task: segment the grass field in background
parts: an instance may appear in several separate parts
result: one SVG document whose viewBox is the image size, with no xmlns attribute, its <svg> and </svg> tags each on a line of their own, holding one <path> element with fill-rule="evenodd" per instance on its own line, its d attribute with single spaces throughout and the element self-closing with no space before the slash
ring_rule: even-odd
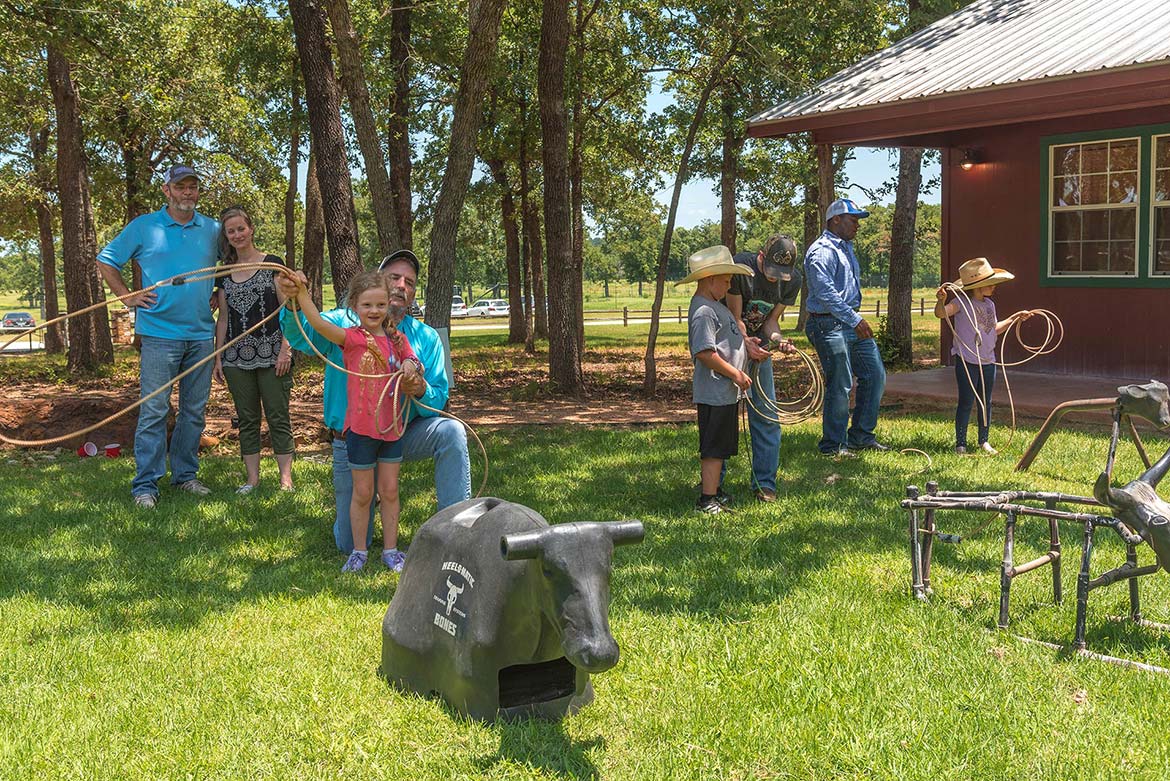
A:
<svg viewBox="0 0 1170 781">
<path fill-rule="evenodd" d="M 215 493 L 203 502 L 165 487 L 158 512 L 135 511 L 127 500 L 133 461 L 11 455 L 0 470 L 0 778 L 499 779 L 802 779 L 1165 778 L 1170 771 L 1170 745 L 1161 737 L 1170 679 L 1066 656 L 994 631 L 1002 542 L 996 525 L 959 546 L 936 546 L 933 601 L 924 605 L 909 598 L 904 512 L 897 507 L 906 483 L 935 479 L 951 490 L 1012 486 L 1085 493 L 1105 458 L 1102 433 L 1058 432 L 1029 474 L 1010 469 L 1030 430 L 998 459 L 950 455 L 950 417 L 885 414 L 880 432 L 891 445 L 931 451 L 934 463 L 892 452 L 839 463 L 812 455 L 819 430 L 813 422 L 785 431 L 778 504 L 744 503 L 734 515 L 703 517 L 692 512 L 696 475 L 694 425 L 614 428 L 522 426 L 480 430 L 492 459 L 489 493 L 535 507 L 553 522 L 637 518 L 646 522 L 646 541 L 616 552 L 609 616 L 623 656 L 615 670 L 594 677 L 596 702 L 562 723 L 481 724 L 465 721 L 437 702 L 394 691 L 379 678 L 380 622 L 398 578 L 377 566 L 357 576 L 342 574 L 330 533 L 331 467 L 320 458 L 296 463 L 297 494 L 278 493 L 272 459 L 264 460 L 265 488 L 245 499 L 231 493 L 242 476 L 236 458 L 208 457 L 201 473 Z M 1065 525 L 1064 606 L 1052 607 L 1046 570 L 1019 578 L 1012 587 L 1012 632 L 1060 644 L 1072 637 L 1079 526 Z M 1117 584 L 1092 593 L 1088 640 L 1094 650 L 1170 666 L 1170 637 L 1105 618 L 1124 611 L 1126 587 Z M 409 464 L 403 471 L 405 543 L 434 505 L 427 469 Z M 1142 580 L 1145 610 L 1155 620 L 1170 616 L 1170 580 L 1162 573 Z M 1046 548 L 1046 523 L 1023 519 L 1016 546 L 1018 562 Z M 746 457 L 734 458 L 726 487 L 741 499 L 748 497 Z M 1097 567 L 1119 564 L 1124 548 L 1102 533 Z M 942 513 L 944 528 L 965 533 L 984 517 Z M 1123 448 L 1117 472 L 1129 476 L 1139 467 L 1131 449 Z"/>
</svg>

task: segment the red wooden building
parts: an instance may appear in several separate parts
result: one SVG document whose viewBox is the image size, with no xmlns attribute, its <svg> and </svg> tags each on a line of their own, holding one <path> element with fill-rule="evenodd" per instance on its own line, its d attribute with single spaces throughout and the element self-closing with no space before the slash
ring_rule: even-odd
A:
<svg viewBox="0 0 1170 781">
<path fill-rule="evenodd" d="M 1067 332 L 1060 350 L 1031 362 L 1029 369 L 1065 374 L 1170 379 L 1170 13 L 1150 0 L 981 0 L 820 83 L 813 91 L 751 119 L 749 135 L 770 138 L 808 130 L 818 144 L 933 147 L 942 150 L 942 278 L 956 279 L 958 266 L 969 257 L 984 256 L 1016 273 L 1016 281 L 1002 286 L 996 296 L 1000 313 L 1042 307 L 1060 315 Z"/>
</svg>

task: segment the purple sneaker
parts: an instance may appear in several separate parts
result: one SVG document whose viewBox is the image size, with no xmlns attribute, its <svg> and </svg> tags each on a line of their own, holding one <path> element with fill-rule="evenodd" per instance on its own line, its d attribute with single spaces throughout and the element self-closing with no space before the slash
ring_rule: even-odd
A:
<svg viewBox="0 0 1170 781">
<path fill-rule="evenodd" d="M 384 550 L 381 555 L 381 559 L 384 565 L 389 569 L 395 572 L 401 572 L 404 566 L 406 555 L 395 548 L 390 550 Z"/>
<path fill-rule="evenodd" d="M 353 550 L 349 557 L 341 569 L 342 572 L 357 572 L 362 570 L 368 559 L 368 552 Z"/>
</svg>

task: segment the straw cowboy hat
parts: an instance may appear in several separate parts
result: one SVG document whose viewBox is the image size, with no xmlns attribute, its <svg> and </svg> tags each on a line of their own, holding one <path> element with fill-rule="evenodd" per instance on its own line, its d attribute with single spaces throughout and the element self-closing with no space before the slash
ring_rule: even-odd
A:
<svg viewBox="0 0 1170 781">
<path fill-rule="evenodd" d="M 963 290 L 972 290 L 976 288 L 995 285 L 1015 278 L 1013 274 L 1001 268 L 993 268 L 987 258 L 979 257 L 964 262 L 959 268 L 960 277 L 954 284 L 961 286 Z"/>
<path fill-rule="evenodd" d="M 679 285 L 716 275 L 731 274 L 753 275 L 752 270 L 745 266 L 735 263 L 728 248 L 722 245 L 717 245 L 697 251 L 688 258 L 689 275 L 673 284 Z"/>
</svg>

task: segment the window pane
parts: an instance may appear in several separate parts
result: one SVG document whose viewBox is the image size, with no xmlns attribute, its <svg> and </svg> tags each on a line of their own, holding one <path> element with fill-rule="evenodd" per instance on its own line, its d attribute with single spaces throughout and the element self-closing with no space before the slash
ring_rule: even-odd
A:
<svg viewBox="0 0 1170 781">
<path fill-rule="evenodd" d="M 1053 147 L 1053 176 L 1066 176 L 1080 174 L 1080 149 L 1079 145 Z"/>
<path fill-rule="evenodd" d="M 1058 212 L 1053 215 L 1053 226 L 1054 240 L 1058 242 L 1076 241 L 1081 238 L 1081 212 Z"/>
<path fill-rule="evenodd" d="M 1081 243 L 1056 243 L 1054 247 L 1053 260 L 1053 268 L 1055 273 L 1071 273 L 1079 272 L 1081 267 Z"/>
<path fill-rule="evenodd" d="M 1114 143 L 1110 145 L 1110 170 L 1114 172 L 1121 171 L 1136 171 L 1138 166 L 1138 140 L 1129 140 Z"/>
<path fill-rule="evenodd" d="M 1158 240 L 1170 240 L 1170 208 L 1162 207 L 1156 209 L 1155 222 L 1155 238 Z"/>
<path fill-rule="evenodd" d="M 1137 172 L 1130 173 L 1116 173 L 1111 176 L 1109 197 L 1110 203 L 1135 203 L 1137 199 L 1136 195 L 1137 189 Z"/>
<path fill-rule="evenodd" d="M 1081 204 L 1080 195 L 1080 186 L 1078 177 L 1073 176 L 1055 179 L 1053 190 L 1054 198 L 1053 205 L 1060 206 L 1073 206 Z"/>
<path fill-rule="evenodd" d="M 1080 182 L 1081 193 L 1080 194 L 1082 204 L 1103 204 L 1107 203 L 1108 182 L 1108 177 L 1102 174 L 1087 176 L 1082 176 Z"/>
<path fill-rule="evenodd" d="M 1109 242 L 1084 242 L 1082 246 L 1082 270 L 1087 272 L 1092 271 L 1107 271 L 1109 268 Z"/>
<path fill-rule="evenodd" d="M 1170 171 L 1157 171 L 1155 175 L 1155 186 L 1154 201 L 1165 201 L 1170 200 Z"/>
<path fill-rule="evenodd" d="M 1118 209 L 1110 211 L 1110 222 L 1109 239 L 1116 241 L 1120 240 L 1132 242 L 1136 234 L 1136 211 L 1129 209 Z"/>
<path fill-rule="evenodd" d="M 1082 213 L 1083 217 L 1082 226 L 1082 237 L 1085 241 L 1096 240 L 1107 240 L 1109 236 L 1109 211 L 1103 210 L 1087 210 Z"/>
<path fill-rule="evenodd" d="M 1170 274 L 1170 241 L 1157 241 L 1154 268 L 1154 274 Z"/>
<path fill-rule="evenodd" d="M 1161 168 L 1170 168 L 1170 136 L 1159 136 L 1155 140 L 1156 167 Z"/>
<path fill-rule="evenodd" d="M 1110 252 L 1109 267 L 1112 272 L 1134 273 L 1135 269 L 1134 258 L 1134 242 L 1119 241 L 1110 242 Z"/>
<path fill-rule="evenodd" d="M 1081 150 L 1082 173 L 1105 173 L 1108 168 L 1108 155 L 1109 145 L 1107 141 L 1098 143 L 1082 145 Z"/>
</svg>

